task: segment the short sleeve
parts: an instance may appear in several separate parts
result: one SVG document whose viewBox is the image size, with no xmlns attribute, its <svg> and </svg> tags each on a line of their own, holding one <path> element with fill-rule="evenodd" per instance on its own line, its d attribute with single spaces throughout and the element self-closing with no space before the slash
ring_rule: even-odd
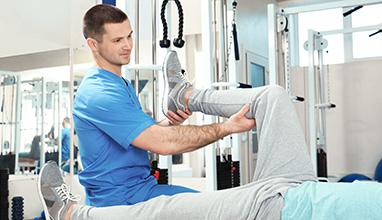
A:
<svg viewBox="0 0 382 220">
<path fill-rule="evenodd" d="M 121 92 L 115 92 L 105 91 L 105 93 L 92 98 L 87 109 L 87 117 L 89 121 L 123 147 L 127 149 L 131 143 L 141 132 L 155 123 L 155 121 L 141 110 L 139 103 L 133 100 L 135 98 L 132 94 Z"/>
</svg>

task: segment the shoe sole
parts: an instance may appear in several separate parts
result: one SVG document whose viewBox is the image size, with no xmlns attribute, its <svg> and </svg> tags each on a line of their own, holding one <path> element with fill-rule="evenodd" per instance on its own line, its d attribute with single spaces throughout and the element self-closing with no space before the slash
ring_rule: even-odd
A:
<svg viewBox="0 0 382 220">
<path fill-rule="evenodd" d="M 167 67 L 168 60 L 168 56 L 175 51 L 169 51 L 166 56 L 165 59 L 165 61 L 162 67 L 162 72 L 165 86 L 162 99 L 162 111 L 165 116 L 168 117 L 167 115 L 168 109 L 168 103 L 169 87 L 168 82 L 167 71 L 165 69 L 166 65 Z"/>
<path fill-rule="evenodd" d="M 50 219 L 54 219 L 49 213 L 48 207 L 46 206 L 45 201 L 42 194 L 41 187 L 41 175 L 43 171 L 46 166 L 47 165 L 43 165 L 43 166 L 40 171 L 40 174 L 38 176 L 38 191 L 40 200 L 43 206 L 44 211 L 45 219 L 50 220 Z M 62 206 L 58 213 L 58 215 L 61 211 L 63 207 Z"/>
</svg>

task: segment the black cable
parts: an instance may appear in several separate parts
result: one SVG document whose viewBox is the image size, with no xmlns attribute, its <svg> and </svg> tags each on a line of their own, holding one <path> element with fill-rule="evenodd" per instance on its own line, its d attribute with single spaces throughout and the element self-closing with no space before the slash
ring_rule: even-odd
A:
<svg viewBox="0 0 382 220">
<path fill-rule="evenodd" d="M 178 26 L 178 37 L 174 39 L 174 43 L 173 41 L 174 46 L 181 48 L 183 47 L 185 42 L 183 39 L 184 16 L 183 9 L 181 4 L 179 0 L 175 0 L 178 10 L 179 21 Z M 165 13 L 166 13 L 166 7 L 169 0 L 164 0 L 161 7 L 161 14 L 160 14 L 163 27 L 163 38 L 160 42 L 160 47 L 165 48 L 169 48 L 171 43 L 169 39 L 168 32 L 168 26 Z"/>
<path fill-rule="evenodd" d="M 164 0 L 161 7 L 161 15 L 160 13 L 163 29 L 163 38 L 160 42 L 160 47 L 165 48 L 169 48 L 170 46 L 170 40 L 168 38 L 168 28 L 166 19 L 165 14 L 166 10 L 166 6 L 168 2 L 168 0 Z"/>
<path fill-rule="evenodd" d="M 179 0 L 175 0 L 176 6 L 177 4 L 179 20 L 178 27 L 178 38 L 174 39 L 174 43 L 173 41 L 174 46 L 179 47 L 177 48 L 181 48 L 183 47 L 185 42 L 184 41 L 182 38 L 183 38 L 183 33 L 184 19 L 184 15 L 182 6 Z"/>
<path fill-rule="evenodd" d="M 236 61 L 240 60 L 239 48 L 237 32 L 235 20 L 235 18 L 233 18 L 232 27 L 232 34 L 234 46 L 234 50 L 235 58 Z M 236 11 L 237 3 L 235 0 L 232 4 L 233 10 Z M 235 12 L 234 15 L 235 17 Z"/>
</svg>

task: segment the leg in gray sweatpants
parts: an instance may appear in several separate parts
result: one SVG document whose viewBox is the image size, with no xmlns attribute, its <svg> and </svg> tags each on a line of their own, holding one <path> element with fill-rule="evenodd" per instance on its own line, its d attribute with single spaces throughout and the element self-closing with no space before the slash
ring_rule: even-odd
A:
<svg viewBox="0 0 382 220">
<path fill-rule="evenodd" d="M 250 103 L 250 111 L 247 116 L 256 119 L 259 144 L 258 160 L 253 182 L 244 186 L 231 189 L 204 193 L 185 193 L 172 196 L 162 196 L 130 206 L 118 206 L 99 208 L 84 206 L 77 206 L 72 215 L 72 219 L 180 219 L 209 219 L 280 219 L 280 213 L 283 206 L 283 196 L 289 187 L 294 186 L 304 181 L 316 181 L 310 159 L 308 155 L 303 133 L 293 105 L 283 88 L 276 86 L 268 86 L 259 88 L 216 91 L 217 90 L 194 90 L 189 101 L 189 107 L 191 111 L 200 111 L 206 114 L 228 117 L 240 110 L 244 104 Z"/>
</svg>

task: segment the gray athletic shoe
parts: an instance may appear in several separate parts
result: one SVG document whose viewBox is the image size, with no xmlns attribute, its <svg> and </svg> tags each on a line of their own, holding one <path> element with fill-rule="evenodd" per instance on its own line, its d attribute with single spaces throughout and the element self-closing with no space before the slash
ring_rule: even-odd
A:
<svg viewBox="0 0 382 220">
<path fill-rule="evenodd" d="M 181 65 L 176 52 L 171 50 L 167 54 L 163 66 L 163 73 L 164 77 L 165 87 L 162 103 L 162 112 L 166 115 L 169 110 L 176 113 L 177 109 L 184 111 L 186 110 L 186 104 L 184 98 L 184 92 L 193 85 L 186 78 L 184 70 L 182 70 Z"/>
<path fill-rule="evenodd" d="M 66 185 L 62 177 L 59 169 L 57 165 L 54 161 L 48 161 L 42 168 L 39 175 L 38 180 L 38 190 L 41 202 L 42 202 L 46 219 L 52 220 L 56 220 L 63 219 L 69 207 L 79 201 L 79 197 L 71 194 L 69 186 Z"/>
</svg>

